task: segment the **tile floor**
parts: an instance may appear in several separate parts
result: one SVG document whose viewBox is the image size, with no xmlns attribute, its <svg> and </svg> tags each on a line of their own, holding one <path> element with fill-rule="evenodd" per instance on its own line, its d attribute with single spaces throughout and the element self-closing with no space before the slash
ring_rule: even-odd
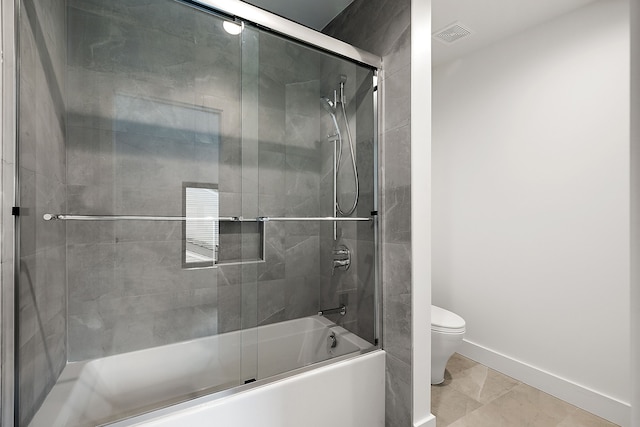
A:
<svg viewBox="0 0 640 427">
<path fill-rule="evenodd" d="M 437 418 L 437 427 L 612 427 L 617 426 L 609 422 L 545 393 L 502 374 L 456 353 L 448 362 L 444 384 L 432 386 L 432 412 Z"/>
</svg>

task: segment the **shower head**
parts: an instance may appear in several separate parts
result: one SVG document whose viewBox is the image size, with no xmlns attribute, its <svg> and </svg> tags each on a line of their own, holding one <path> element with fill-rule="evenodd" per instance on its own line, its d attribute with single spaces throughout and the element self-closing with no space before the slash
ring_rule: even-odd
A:
<svg viewBox="0 0 640 427">
<path fill-rule="evenodd" d="M 326 97 L 321 97 L 320 100 L 321 104 L 325 110 L 331 114 L 331 115 L 335 115 L 337 108 L 337 106 L 335 102 Z"/>
</svg>

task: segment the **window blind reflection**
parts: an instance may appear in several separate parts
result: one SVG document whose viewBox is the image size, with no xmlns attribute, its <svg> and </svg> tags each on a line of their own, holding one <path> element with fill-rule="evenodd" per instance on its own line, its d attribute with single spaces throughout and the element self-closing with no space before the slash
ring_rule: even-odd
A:
<svg viewBox="0 0 640 427">
<path fill-rule="evenodd" d="M 218 260 L 219 230 L 219 219 L 210 220 L 219 217 L 219 198 L 217 189 L 209 188 L 203 188 L 185 187 L 185 206 L 186 210 L 185 235 L 186 244 L 185 247 L 185 264 L 202 263 L 208 263 L 215 264 Z"/>
</svg>

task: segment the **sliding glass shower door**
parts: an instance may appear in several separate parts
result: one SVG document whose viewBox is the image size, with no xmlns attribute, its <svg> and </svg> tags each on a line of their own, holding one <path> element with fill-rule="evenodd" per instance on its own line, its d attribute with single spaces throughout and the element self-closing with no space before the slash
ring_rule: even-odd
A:
<svg viewBox="0 0 640 427">
<path fill-rule="evenodd" d="M 192 360 L 181 360 L 180 351 L 157 356 L 164 359 L 155 369 L 151 360 L 121 359 L 119 364 L 92 365 L 91 361 L 255 327 L 256 295 L 255 263 L 261 259 L 257 223 L 245 224 L 234 219 L 256 216 L 257 198 L 242 189 L 257 184 L 243 164 L 257 161 L 248 151 L 243 135 L 250 135 L 251 117 L 242 115 L 257 109 L 257 92 L 242 81 L 254 80 L 242 46 L 256 43 L 255 30 L 230 35 L 223 26 L 230 21 L 171 0 L 154 2 L 73 0 L 49 20 L 40 2 L 22 1 L 21 34 L 20 199 L 20 338 L 18 378 L 20 418 L 25 425 L 48 397 L 58 390 L 54 386 L 65 366 L 78 365 L 76 377 L 86 379 L 78 371 L 96 370 L 86 392 L 95 394 L 69 418 L 80 425 L 121 416 L 158 404 L 183 399 L 200 390 L 217 391 L 244 383 L 242 357 L 248 335 L 240 332 L 207 343 L 207 353 Z M 153 381 L 161 371 L 165 382 L 174 382 L 171 392 Z M 145 371 L 148 378 L 137 378 L 137 384 L 123 384 L 135 373 Z M 116 400 L 103 396 L 110 387 L 122 392 Z M 185 371 L 184 364 L 202 364 L 197 374 Z M 119 375 L 118 384 L 107 383 Z"/>
<path fill-rule="evenodd" d="M 376 165 L 374 70 L 265 31 L 259 31 L 258 160 L 258 214 L 269 219 L 264 222 L 265 242 L 265 262 L 257 265 L 257 320 L 260 327 L 315 315 L 320 311 L 327 313 L 323 317 L 363 338 L 373 345 L 377 336 L 375 316 L 376 277 L 375 222 L 371 213 L 377 210 L 375 169 Z M 313 348 L 319 352 L 316 359 L 306 359 L 304 344 L 299 344 L 288 358 L 283 356 L 277 359 L 295 359 L 281 364 L 263 363 L 279 352 L 270 328 L 259 328 L 257 338 L 258 378 L 284 372 L 340 354 L 331 348 L 331 339 L 325 337 Z M 336 197 L 341 206 L 357 204 L 352 214 L 343 215 L 336 211 Z M 333 110 L 327 111 L 323 104 L 325 98 L 336 102 Z M 326 311 L 344 306 L 344 313 Z M 340 100 L 341 83 L 344 100 Z"/>
<path fill-rule="evenodd" d="M 20 1 L 19 240 L 17 391 L 19 426 L 79 426 L 103 424 L 203 395 L 226 390 L 334 358 L 375 349 L 378 341 L 376 269 L 376 71 L 189 1 L 90 0 Z M 340 214 L 340 207 L 354 205 L 352 212 Z"/>
</svg>

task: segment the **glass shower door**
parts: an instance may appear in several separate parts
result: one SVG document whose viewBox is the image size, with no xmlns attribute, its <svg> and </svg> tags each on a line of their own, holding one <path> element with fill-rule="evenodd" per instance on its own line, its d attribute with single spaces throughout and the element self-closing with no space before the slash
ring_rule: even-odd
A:
<svg viewBox="0 0 640 427">
<path fill-rule="evenodd" d="M 290 371 L 336 357 L 371 350 L 377 345 L 376 280 L 376 209 L 375 73 L 372 69 L 194 5 L 193 1 L 75 0 L 60 2 L 20 1 L 20 113 L 19 168 L 20 194 L 18 399 L 20 426 L 76 426 L 101 424 Z"/>
<path fill-rule="evenodd" d="M 22 57 L 20 135 L 21 240 L 20 244 L 18 393 L 20 425 L 81 425 L 102 423 L 203 394 L 235 387 L 255 377 L 255 336 L 242 330 L 255 325 L 256 265 L 262 255 L 255 197 L 255 157 L 250 146 L 251 122 L 250 73 L 244 51 L 252 42 L 244 34 L 230 34 L 224 27 L 228 20 L 172 0 L 152 2 L 72 0 L 56 15 L 49 15 L 30 0 L 22 3 L 20 51 Z M 41 33 L 52 23 L 59 26 L 53 34 L 55 45 L 45 45 Z"/>
<path fill-rule="evenodd" d="M 259 29 L 258 110 L 257 165 L 259 213 L 264 219 L 265 249 L 264 262 L 257 265 L 257 348 L 258 378 L 264 378 L 351 353 L 365 351 L 374 347 L 377 327 L 375 307 L 376 285 L 375 221 L 371 212 L 376 210 L 376 187 L 374 170 L 376 166 L 374 76 L 373 70 L 272 33 Z M 351 213 L 339 213 L 338 207 L 354 206 Z M 323 104 L 327 99 L 331 104 L 328 110 Z M 317 316 L 322 309 L 327 314 Z"/>
</svg>

